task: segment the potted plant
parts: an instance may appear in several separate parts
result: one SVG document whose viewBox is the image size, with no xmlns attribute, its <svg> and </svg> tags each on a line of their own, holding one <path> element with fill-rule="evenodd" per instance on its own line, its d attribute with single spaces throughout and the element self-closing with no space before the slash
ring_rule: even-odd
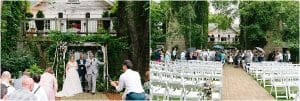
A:
<svg viewBox="0 0 300 101">
<path fill-rule="evenodd" d="M 37 29 L 38 30 L 43 30 L 44 28 L 44 21 L 42 20 L 37 20 L 35 21 Z M 45 17 L 43 13 L 44 12 L 39 10 L 36 15 L 36 18 L 44 18 Z"/>
<path fill-rule="evenodd" d="M 28 18 L 32 18 L 33 16 L 33 14 L 29 12 L 27 12 L 26 14 L 25 12 L 25 17 Z M 25 27 L 26 27 L 26 31 L 28 31 L 29 29 L 29 23 L 27 23 L 31 20 L 26 20 Z M 35 30 L 31 28 L 30 27 L 30 32 L 34 31 Z M 31 34 L 29 35 L 27 36 L 29 36 L 33 35 Z"/>
<path fill-rule="evenodd" d="M 28 70 L 29 73 L 32 74 L 42 74 L 43 72 L 44 71 L 40 68 L 42 67 L 40 67 L 36 64 L 33 64 L 33 66 L 32 64 Z"/>
</svg>

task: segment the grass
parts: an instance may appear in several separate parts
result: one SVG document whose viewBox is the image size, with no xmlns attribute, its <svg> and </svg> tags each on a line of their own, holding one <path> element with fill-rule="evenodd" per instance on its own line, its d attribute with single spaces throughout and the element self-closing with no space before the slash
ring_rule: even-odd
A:
<svg viewBox="0 0 300 101">
<path fill-rule="evenodd" d="M 275 99 L 279 101 L 291 101 L 295 100 L 293 99 L 288 98 L 290 99 L 283 98 L 280 98 L 276 99 L 275 96 L 274 88 L 273 87 L 273 92 L 271 94 L 273 97 Z M 264 88 L 268 93 L 269 95 L 271 90 L 271 86 L 269 86 L 263 87 L 263 82 L 262 81 L 257 81 L 258 84 L 260 84 L 260 86 Z M 277 88 L 277 92 L 278 96 L 284 96 L 285 94 L 285 89 L 280 87 L 281 88 Z M 291 90 L 294 91 L 298 91 L 298 88 L 296 87 L 291 87 Z M 270 80 L 266 80 L 266 84 L 271 84 Z M 252 77 L 256 82 L 256 77 L 252 76 Z M 261 85 L 260 83 L 261 82 Z M 279 91 L 281 92 L 278 92 Z"/>
</svg>

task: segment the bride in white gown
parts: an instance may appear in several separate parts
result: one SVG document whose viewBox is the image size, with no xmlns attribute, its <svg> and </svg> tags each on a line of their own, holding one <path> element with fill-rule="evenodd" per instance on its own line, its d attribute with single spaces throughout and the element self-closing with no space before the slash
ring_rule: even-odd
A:
<svg viewBox="0 0 300 101">
<path fill-rule="evenodd" d="M 62 91 L 58 92 L 56 96 L 60 97 L 67 96 L 74 96 L 75 94 L 82 93 L 82 88 L 78 73 L 77 71 L 78 67 L 77 63 L 76 63 L 74 55 L 71 55 L 70 59 L 66 66 L 66 77 L 64 81 Z"/>
</svg>

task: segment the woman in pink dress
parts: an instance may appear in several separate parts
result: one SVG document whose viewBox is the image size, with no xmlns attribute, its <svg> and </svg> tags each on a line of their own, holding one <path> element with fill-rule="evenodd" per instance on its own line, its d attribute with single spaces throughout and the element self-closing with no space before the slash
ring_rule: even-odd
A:
<svg viewBox="0 0 300 101">
<path fill-rule="evenodd" d="M 49 67 L 45 70 L 44 74 L 41 75 L 40 84 L 45 90 L 48 97 L 49 101 L 55 101 L 55 95 L 57 91 L 58 87 L 57 80 L 53 74 L 53 71 L 51 67 Z"/>
</svg>

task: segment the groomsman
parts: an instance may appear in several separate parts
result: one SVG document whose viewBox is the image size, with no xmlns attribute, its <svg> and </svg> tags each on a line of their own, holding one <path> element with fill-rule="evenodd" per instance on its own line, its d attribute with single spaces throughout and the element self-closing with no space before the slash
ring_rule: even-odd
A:
<svg viewBox="0 0 300 101">
<path fill-rule="evenodd" d="M 81 86 L 82 84 L 83 91 L 85 91 L 85 82 L 84 84 L 85 80 L 86 68 L 85 63 L 86 65 L 86 59 L 84 59 L 84 54 L 82 53 L 80 53 L 80 59 L 77 60 L 78 68 L 78 72 L 81 82 Z"/>
</svg>

